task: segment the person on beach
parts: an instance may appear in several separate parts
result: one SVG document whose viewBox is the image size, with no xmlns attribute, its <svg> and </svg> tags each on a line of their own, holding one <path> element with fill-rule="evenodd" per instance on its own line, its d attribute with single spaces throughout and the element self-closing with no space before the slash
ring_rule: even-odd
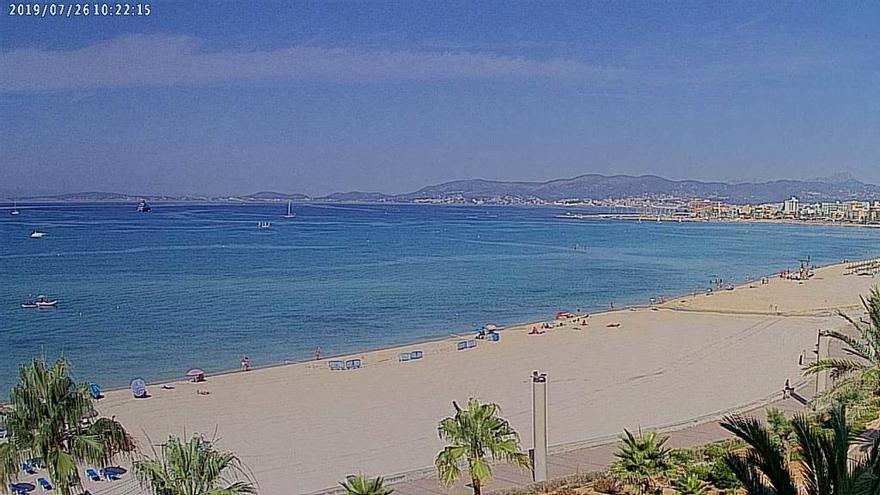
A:
<svg viewBox="0 0 880 495">
<path fill-rule="evenodd" d="M 612 312 L 614 309 L 614 305 L 613 301 L 609 301 L 609 308 Z"/>
<path fill-rule="evenodd" d="M 248 371 L 250 370 L 250 366 L 249 359 L 247 355 L 244 355 L 241 360 L 241 371 Z"/>
<path fill-rule="evenodd" d="M 316 360 L 320 360 L 321 356 L 321 347 L 319 346 L 317 346 L 315 350 L 315 358 Z"/>
<path fill-rule="evenodd" d="M 789 398 L 790 397 L 793 390 L 790 383 L 790 379 L 786 378 L 783 390 L 783 399 Z"/>
</svg>

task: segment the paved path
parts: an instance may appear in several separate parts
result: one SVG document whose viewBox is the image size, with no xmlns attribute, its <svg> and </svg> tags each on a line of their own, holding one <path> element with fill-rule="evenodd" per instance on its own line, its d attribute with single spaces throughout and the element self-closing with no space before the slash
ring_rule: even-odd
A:
<svg viewBox="0 0 880 495">
<path fill-rule="evenodd" d="M 548 477 L 553 479 L 580 473 L 600 471 L 608 467 L 613 461 L 618 442 L 614 442 L 557 453 L 548 455 Z M 713 420 L 668 432 L 669 439 L 668 446 L 675 448 L 688 448 L 732 437 L 732 435 L 719 426 L 719 421 Z M 420 479 L 406 480 L 394 483 L 391 479 L 396 495 L 462 495 L 472 493 L 462 482 L 450 488 L 441 485 L 435 475 L 431 474 Z M 486 489 L 492 491 L 524 486 L 531 483 L 531 474 L 506 465 L 495 466 L 493 479 Z M 743 414 L 764 418 L 766 408 L 770 406 L 780 409 L 790 415 L 803 410 L 803 404 L 795 399 L 776 400 L 768 405 L 761 405 L 747 411 Z M 814 383 L 811 379 L 807 384 L 798 389 L 798 393 L 808 399 L 814 390 Z"/>
</svg>

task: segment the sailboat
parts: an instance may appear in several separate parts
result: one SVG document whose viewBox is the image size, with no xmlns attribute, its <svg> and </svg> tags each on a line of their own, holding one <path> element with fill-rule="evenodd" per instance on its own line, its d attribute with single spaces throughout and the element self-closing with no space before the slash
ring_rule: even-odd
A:
<svg viewBox="0 0 880 495">
<path fill-rule="evenodd" d="M 292 211 L 292 206 L 291 201 L 288 201 L 288 207 L 286 215 L 284 215 L 284 218 L 293 218 L 297 215 Z"/>
<path fill-rule="evenodd" d="M 20 212 L 17 209 L 17 202 L 14 202 L 14 204 L 13 208 L 11 212 L 11 215 L 19 215 Z"/>
</svg>

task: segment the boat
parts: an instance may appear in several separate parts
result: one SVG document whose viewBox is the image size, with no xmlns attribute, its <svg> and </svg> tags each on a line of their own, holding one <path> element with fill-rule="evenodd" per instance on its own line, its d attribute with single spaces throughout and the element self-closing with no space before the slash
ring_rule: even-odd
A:
<svg viewBox="0 0 880 495">
<path fill-rule="evenodd" d="M 59 300 L 53 300 L 49 299 L 46 295 L 40 295 L 34 300 L 29 300 L 21 304 L 21 307 L 26 309 L 35 308 L 49 308 L 54 307 L 58 304 Z"/>
<path fill-rule="evenodd" d="M 293 218 L 297 215 L 292 211 L 292 206 L 291 201 L 288 201 L 288 206 L 286 215 L 284 215 L 284 218 Z"/>
<path fill-rule="evenodd" d="M 11 212 L 11 215 L 19 215 L 20 213 L 18 209 L 17 211 L 17 204 L 15 201 L 14 204 L 13 208 Z"/>
<path fill-rule="evenodd" d="M 258 224 L 258 228 L 261 229 L 269 229 L 271 226 L 271 222 L 265 221 L 260 221 Z"/>
<path fill-rule="evenodd" d="M 141 201 L 137 207 L 136 211 L 139 212 L 143 213 L 150 212 L 151 208 L 149 204 L 148 204 L 146 200 L 141 200 Z"/>
<path fill-rule="evenodd" d="M 29 237 L 33 239 L 37 239 L 42 238 L 47 234 L 45 233 L 37 230 L 33 230 L 30 235 Z"/>
</svg>

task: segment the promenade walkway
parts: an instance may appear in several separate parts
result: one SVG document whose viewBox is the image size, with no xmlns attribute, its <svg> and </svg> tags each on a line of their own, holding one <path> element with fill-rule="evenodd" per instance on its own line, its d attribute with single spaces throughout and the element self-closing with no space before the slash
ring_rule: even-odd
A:
<svg viewBox="0 0 880 495">
<path fill-rule="evenodd" d="M 614 460 L 614 453 L 617 448 L 617 439 L 596 445 L 553 453 L 553 448 L 548 458 L 548 478 L 553 479 L 581 473 L 587 473 L 605 470 Z M 448 488 L 441 485 L 433 471 L 425 471 L 420 478 L 418 473 L 409 474 L 401 481 L 389 480 L 397 495 L 461 495 L 470 494 L 472 490 L 462 482 Z M 668 446 L 675 448 L 688 448 L 729 438 L 733 435 L 721 428 L 717 419 L 701 422 L 697 422 L 690 426 L 680 427 L 666 433 L 669 437 Z M 526 486 L 532 482 L 530 472 L 519 470 L 507 465 L 494 466 L 494 479 L 483 490 L 494 491 Z M 765 419 L 766 407 L 775 407 L 790 415 L 804 410 L 804 405 L 794 398 L 782 399 L 780 391 L 780 399 L 748 409 L 742 413 Z M 809 380 L 797 389 L 796 394 L 805 399 L 810 399 L 815 389 L 815 381 Z"/>
</svg>

